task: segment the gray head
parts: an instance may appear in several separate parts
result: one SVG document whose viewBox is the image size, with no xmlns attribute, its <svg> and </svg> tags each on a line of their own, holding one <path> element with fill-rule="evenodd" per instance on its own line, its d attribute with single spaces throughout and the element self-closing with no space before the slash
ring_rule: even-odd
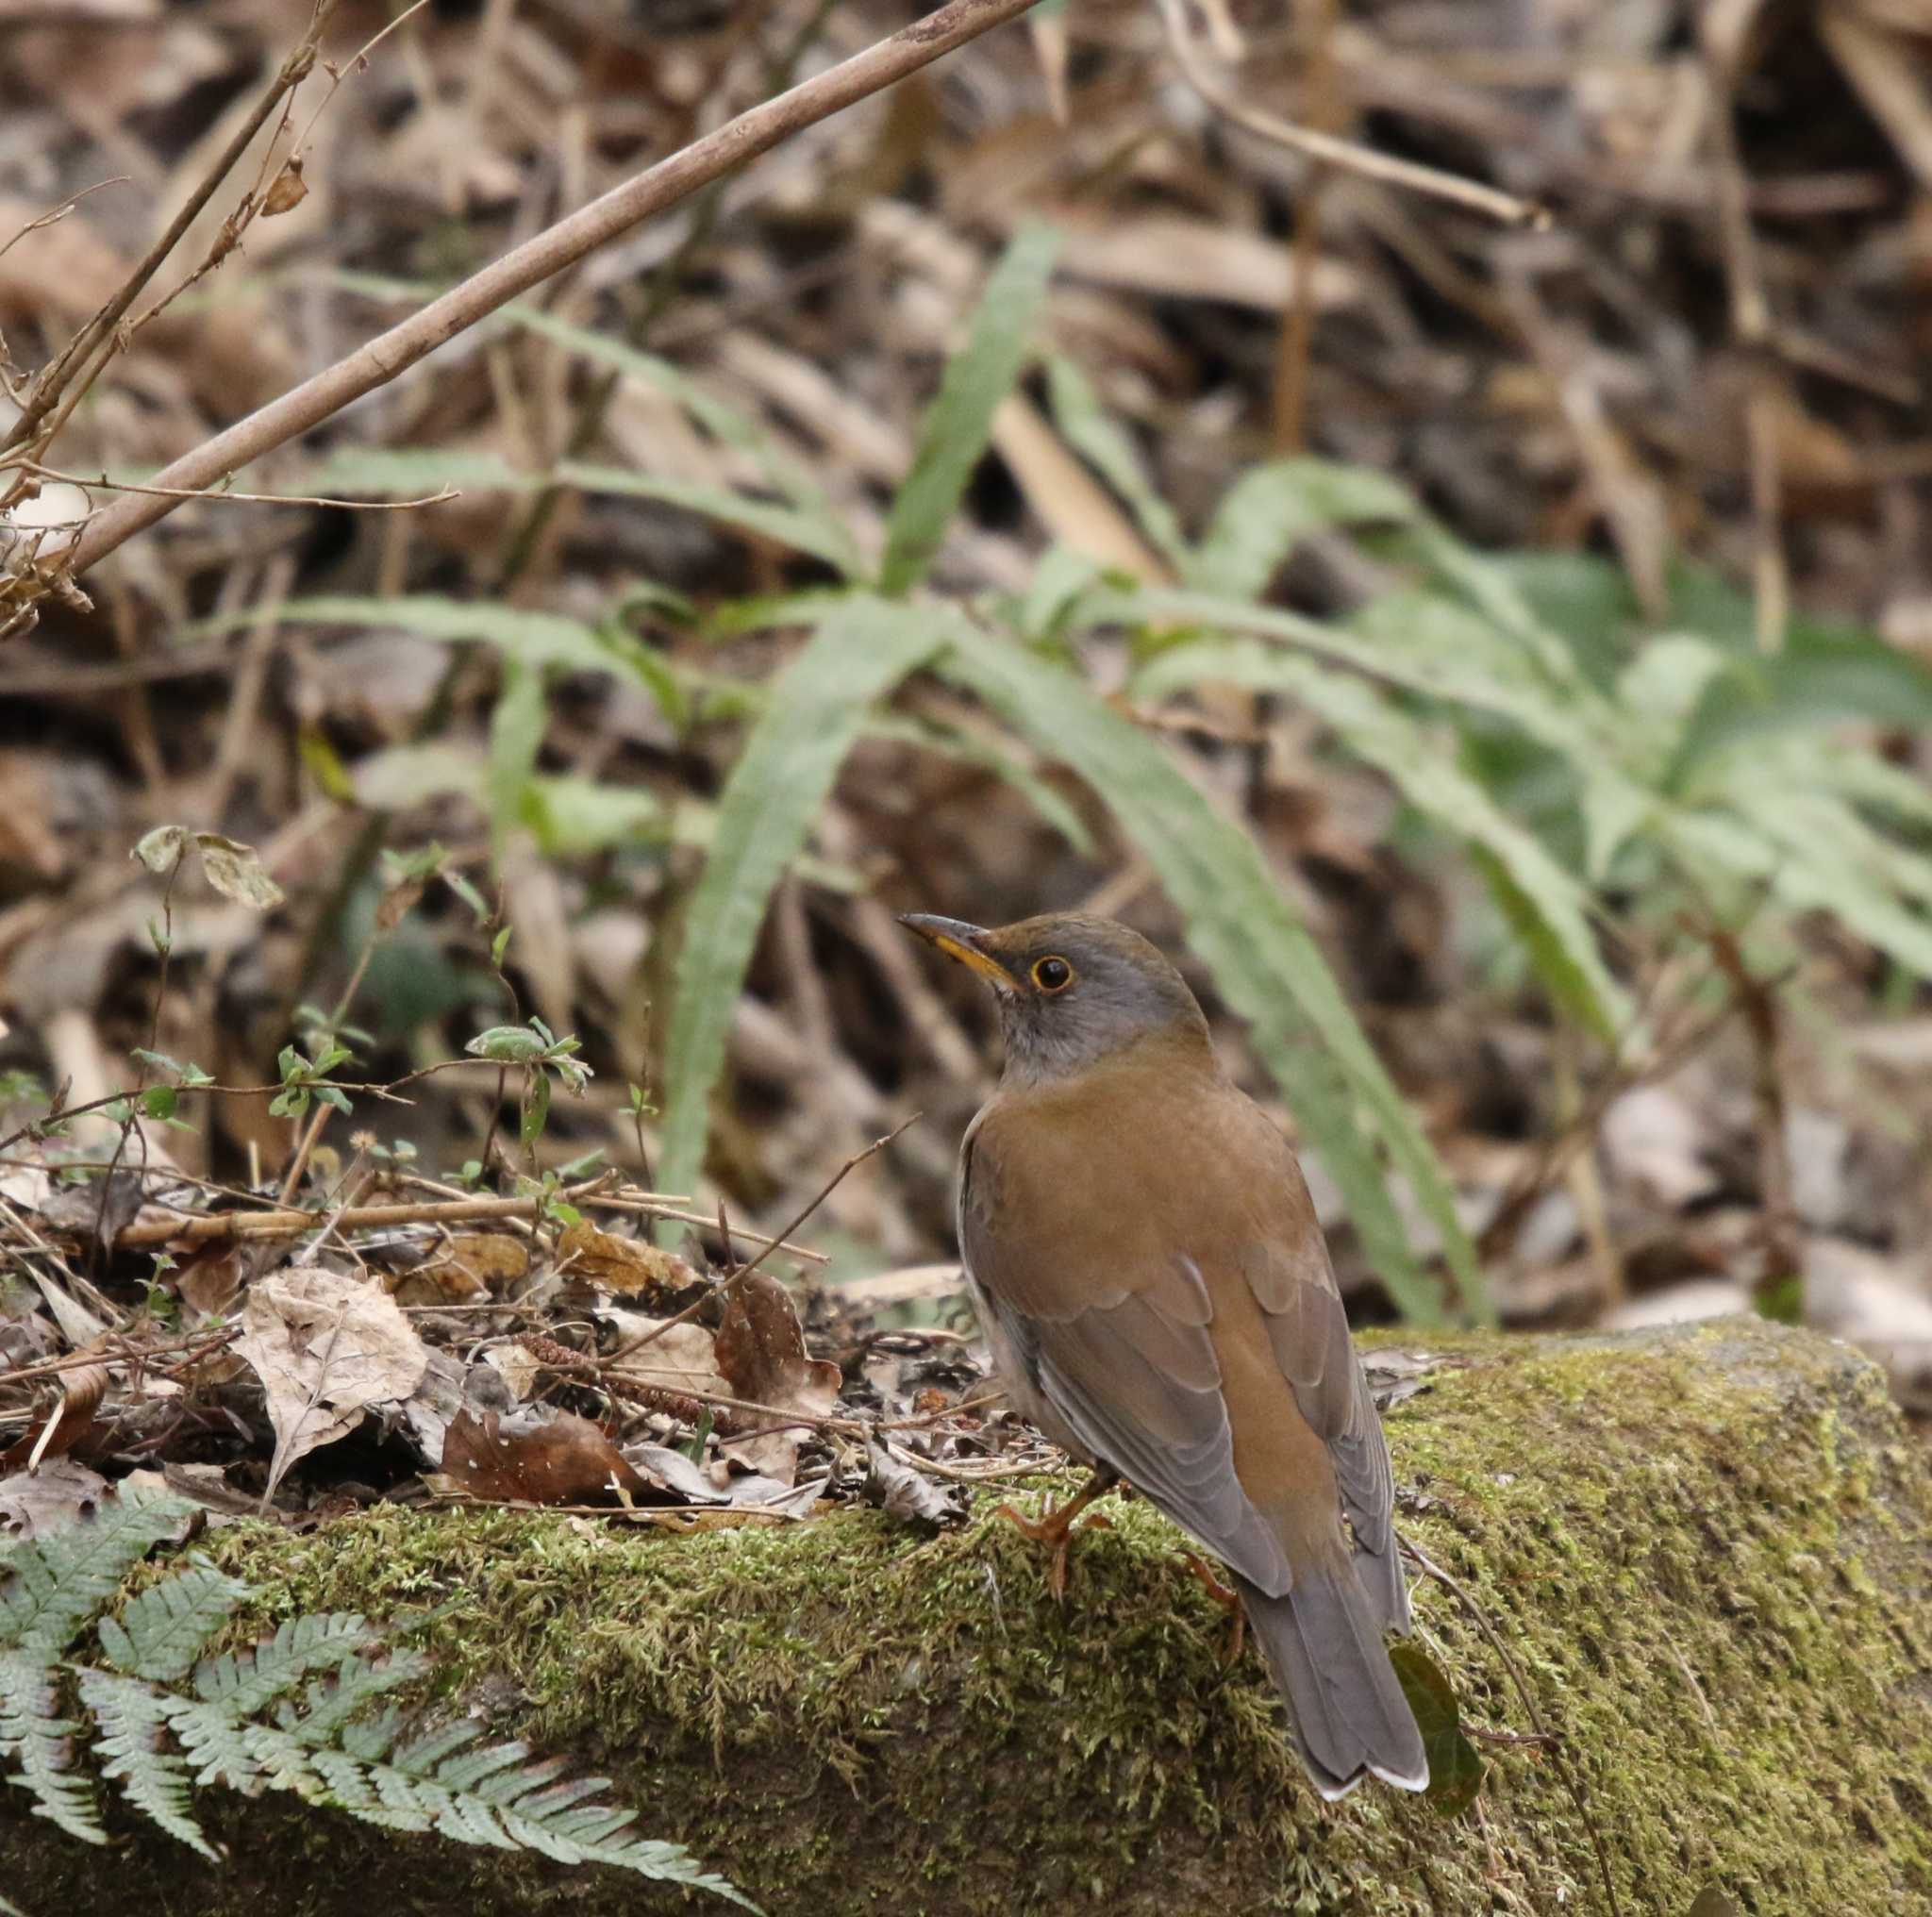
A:
<svg viewBox="0 0 1932 1917">
<path fill-rule="evenodd" d="M 989 981 L 999 1008 L 1007 1049 L 1006 1076 L 1033 1084 L 1077 1072 L 1141 1040 L 1160 1035 L 1207 1050 L 1207 1023 L 1187 983 L 1152 943 L 1117 922 L 1078 914 L 1049 914 L 991 930 L 943 918 L 921 914 L 904 916 L 900 922 Z"/>
</svg>

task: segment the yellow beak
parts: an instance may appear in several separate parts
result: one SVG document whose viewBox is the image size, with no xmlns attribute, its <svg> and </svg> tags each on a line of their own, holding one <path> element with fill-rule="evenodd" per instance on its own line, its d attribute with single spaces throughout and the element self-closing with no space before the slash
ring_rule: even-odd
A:
<svg viewBox="0 0 1932 1917">
<path fill-rule="evenodd" d="M 961 921 L 927 914 L 902 914 L 899 922 L 944 953 L 989 981 L 995 989 L 1009 992 L 1019 990 L 1014 979 L 1002 964 L 986 950 L 982 942 L 990 935 L 985 929 Z"/>
</svg>

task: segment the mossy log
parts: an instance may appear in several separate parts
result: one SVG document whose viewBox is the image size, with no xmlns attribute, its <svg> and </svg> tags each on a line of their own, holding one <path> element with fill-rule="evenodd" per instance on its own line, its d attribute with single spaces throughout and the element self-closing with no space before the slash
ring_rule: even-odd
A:
<svg viewBox="0 0 1932 1917">
<path fill-rule="evenodd" d="M 1257 1659 L 1223 1667 L 1224 1619 L 1181 1561 L 1177 1533 L 1137 1500 L 1078 1543 L 1067 1607 L 1047 1600 L 1038 1554 L 986 1509 L 966 1531 L 930 1539 L 869 1510 L 840 1510 L 809 1523 L 676 1536 L 558 1516 L 376 1509 L 298 1538 L 249 1525 L 214 1535 L 208 1548 L 259 1588 L 255 1625 L 309 1609 L 354 1609 L 394 1619 L 433 1607 L 442 1688 L 510 1731 L 616 1778 L 651 1835 L 681 1839 L 779 1917 L 935 1913 L 1584 1913 L 1617 1909 L 1680 1917 L 1712 1885 L 1755 1917 L 1932 1912 L 1932 1480 L 1923 1442 L 1903 1429 L 1875 1370 L 1844 1346 L 1759 1323 L 1635 1338 L 1432 1340 L 1457 1360 L 1388 1416 L 1405 1528 L 1479 1604 L 1559 1748 L 1488 1741 L 1480 1802 L 1459 1818 L 1374 1785 L 1327 1808 L 1302 1782 Z M 345 1913 L 643 1912 L 690 1909 L 685 1896 L 624 1876 L 385 1834 L 284 1799 L 203 1801 L 231 1860 L 222 1871 L 125 1820 L 116 1849 L 91 1852 L 22 1811 L 22 1793 L 0 1790 L 0 1891 L 31 1913 Z M 1522 1733 L 1533 1727 L 1494 1641 L 1447 1590 L 1421 1586 L 1417 1619 L 1477 1726 Z"/>
</svg>

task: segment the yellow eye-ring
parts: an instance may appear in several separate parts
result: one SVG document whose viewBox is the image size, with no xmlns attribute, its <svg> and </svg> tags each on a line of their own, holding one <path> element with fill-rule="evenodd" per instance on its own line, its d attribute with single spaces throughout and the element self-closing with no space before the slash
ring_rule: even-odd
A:
<svg viewBox="0 0 1932 1917">
<path fill-rule="evenodd" d="M 1058 993 L 1072 983 L 1074 975 L 1073 966 L 1059 956 L 1048 956 L 1036 960 L 1031 969 L 1031 976 L 1034 983 L 1041 991 L 1049 993 Z"/>
</svg>

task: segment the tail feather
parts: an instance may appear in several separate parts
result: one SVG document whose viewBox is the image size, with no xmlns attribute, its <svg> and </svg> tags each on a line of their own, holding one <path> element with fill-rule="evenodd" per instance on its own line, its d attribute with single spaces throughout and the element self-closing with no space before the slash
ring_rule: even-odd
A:
<svg viewBox="0 0 1932 1917">
<path fill-rule="evenodd" d="M 1368 1774 L 1408 1791 L 1426 1789 L 1430 1774 L 1422 1737 L 1382 1642 L 1379 1611 L 1349 1562 L 1334 1572 L 1304 1573 L 1288 1594 L 1274 1597 L 1238 1577 L 1249 1622 L 1282 1691 L 1305 1765 L 1323 1797 L 1341 1798 Z"/>
</svg>

